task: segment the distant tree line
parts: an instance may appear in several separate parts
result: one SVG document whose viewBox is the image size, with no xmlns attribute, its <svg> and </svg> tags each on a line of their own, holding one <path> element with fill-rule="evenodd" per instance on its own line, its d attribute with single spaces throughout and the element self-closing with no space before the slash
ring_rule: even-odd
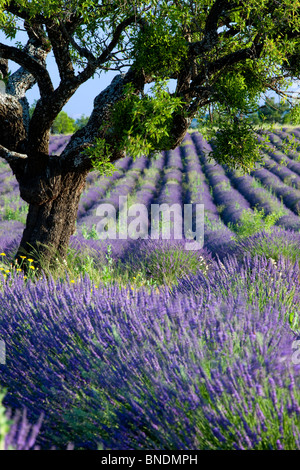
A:
<svg viewBox="0 0 300 470">
<path fill-rule="evenodd" d="M 269 98 L 266 98 L 264 104 L 255 111 L 245 117 L 251 123 L 255 125 L 260 125 L 263 123 L 273 124 L 277 123 L 287 125 L 295 125 L 300 124 L 300 120 L 298 115 L 295 110 L 288 101 L 284 101 L 282 100 L 276 103 L 274 96 Z M 219 108 L 211 106 L 201 120 L 201 125 L 215 126 L 219 126 L 221 122 Z M 192 126 L 193 127 L 197 127 L 196 119 Z"/>
<path fill-rule="evenodd" d="M 78 118 L 76 120 L 68 115 L 65 111 L 61 111 L 57 116 L 53 123 L 51 127 L 51 134 L 73 134 L 78 130 L 83 128 L 87 123 L 89 118 L 83 114 Z M 29 112 L 31 118 L 34 111 L 36 104 L 36 99 L 31 106 Z"/>
</svg>

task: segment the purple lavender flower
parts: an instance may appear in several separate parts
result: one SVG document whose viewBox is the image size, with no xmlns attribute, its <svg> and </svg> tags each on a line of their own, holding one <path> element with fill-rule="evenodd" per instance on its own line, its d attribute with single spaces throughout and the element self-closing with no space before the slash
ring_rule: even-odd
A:
<svg viewBox="0 0 300 470">
<path fill-rule="evenodd" d="M 43 415 L 40 416 L 36 424 L 32 425 L 28 422 L 26 408 L 22 413 L 18 409 L 13 417 L 11 410 L 8 410 L 7 415 L 7 419 L 11 420 L 12 424 L 8 433 L 5 437 L 5 450 L 39 450 L 39 446 L 35 445 L 37 437 L 40 431 L 42 424 L 43 419 Z"/>
</svg>

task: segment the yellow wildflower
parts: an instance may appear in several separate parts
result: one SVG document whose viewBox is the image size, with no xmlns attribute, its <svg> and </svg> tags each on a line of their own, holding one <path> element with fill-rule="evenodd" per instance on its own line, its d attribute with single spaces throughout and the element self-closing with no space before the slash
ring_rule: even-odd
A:
<svg viewBox="0 0 300 470">
<path fill-rule="evenodd" d="M 33 269 L 34 271 L 35 267 L 30 265 L 29 268 Z"/>
<path fill-rule="evenodd" d="M 0 253 L 1 256 L 6 256 L 6 254 L 2 252 L 3 253 Z"/>
<path fill-rule="evenodd" d="M 29 262 L 34 262 L 34 260 L 32 259 L 28 259 Z"/>
</svg>

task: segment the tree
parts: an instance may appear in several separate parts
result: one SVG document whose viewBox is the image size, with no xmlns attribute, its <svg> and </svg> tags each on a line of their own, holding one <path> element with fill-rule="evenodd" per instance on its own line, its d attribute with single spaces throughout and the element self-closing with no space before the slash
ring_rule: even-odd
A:
<svg viewBox="0 0 300 470">
<path fill-rule="evenodd" d="M 258 157 L 251 129 L 243 118 L 256 103 L 261 93 L 269 89 L 283 95 L 288 77 L 298 77 L 300 69 L 299 12 L 297 0 L 234 1 L 226 0 L 101 0 L 56 0 L 50 1 L 0 0 L 0 28 L 11 41 L 19 28 L 27 32 L 27 43 L 16 46 L 0 43 L 0 77 L 6 84 L 5 93 L 0 93 L 0 156 L 8 162 L 19 183 L 21 197 L 30 204 L 27 221 L 17 256 L 37 249 L 47 265 L 52 265 L 56 252 L 65 257 L 70 237 L 74 232 L 79 199 L 88 173 L 93 167 L 93 162 L 104 160 L 112 163 L 129 152 L 134 156 L 174 148 L 180 144 L 192 120 L 207 107 L 212 105 L 218 108 L 225 117 L 216 136 L 216 142 L 220 158 L 246 168 Z M 49 156 L 48 147 L 51 127 L 64 106 L 79 87 L 96 73 L 102 73 L 110 70 L 119 72 L 108 87 L 96 96 L 92 113 L 86 125 L 75 132 L 61 156 Z M 45 59 L 51 50 L 54 54 L 60 77 L 60 84 L 55 89 Z M 37 82 L 40 96 L 30 117 L 26 93 Z M 20 66 L 16 72 L 9 74 L 7 60 L 12 60 Z M 176 92 L 170 92 L 167 85 L 169 79 L 176 79 Z M 145 93 L 145 84 L 153 84 L 152 93 Z"/>
</svg>

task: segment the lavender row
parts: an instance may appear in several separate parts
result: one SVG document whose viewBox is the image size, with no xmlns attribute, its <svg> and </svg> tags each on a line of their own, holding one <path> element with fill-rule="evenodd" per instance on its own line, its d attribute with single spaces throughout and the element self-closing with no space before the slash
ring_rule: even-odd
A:
<svg viewBox="0 0 300 470">
<path fill-rule="evenodd" d="M 181 159 L 180 148 L 178 147 L 171 151 L 165 151 L 166 164 L 164 168 L 163 180 L 161 190 L 157 198 L 156 203 L 161 204 L 165 203 L 168 204 L 178 204 L 182 205 L 182 168 L 183 168 Z"/>
<path fill-rule="evenodd" d="M 199 159 L 205 143 L 199 134 L 195 134 L 193 140 L 190 134 L 186 134 L 181 150 L 185 166 L 188 202 L 198 204 L 204 204 L 204 247 L 221 258 L 227 255 L 227 251 L 231 245 L 234 238 L 234 234 L 224 223 L 213 200 L 213 198 Z M 199 136 L 197 148 L 195 146 L 194 139 Z"/>
<path fill-rule="evenodd" d="M 268 155 L 279 164 L 282 166 L 285 166 L 299 176 L 300 176 L 300 162 L 294 160 L 290 158 L 286 155 L 279 151 L 276 151 L 272 149 L 268 150 Z"/>
<path fill-rule="evenodd" d="M 151 202 L 153 204 L 160 204 L 158 205 L 166 204 L 166 206 L 161 207 L 162 221 L 166 221 L 166 224 L 156 228 L 158 230 L 159 236 L 171 238 L 172 240 L 178 236 L 183 236 L 183 226 L 182 209 L 183 205 L 182 190 L 182 164 L 180 150 L 178 146 L 176 149 L 162 152 L 165 160 L 165 164 L 161 174 L 161 180 L 159 188 Z M 180 215 L 179 213 L 175 216 L 174 212 L 170 211 L 170 222 L 171 226 L 169 226 L 168 218 L 166 218 L 170 208 L 174 204 L 180 206 Z M 153 223 L 154 219 L 149 221 Z M 176 234 L 177 229 L 179 235 Z M 150 215 L 152 218 L 152 211 Z"/>
<path fill-rule="evenodd" d="M 281 131 L 276 131 L 276 133 L 269 133 L 269 137 L 271 142 L 270 148 L 275 147 L 276 151 L 282 152 L 283 143 L 291 142 L 292 147 L 288 147 L 284 151 L 284 161 L 286 157 L 292 161 L 299 162 L 299 157 L 300 143 L 297 137 L 297 132 L 298 131 L 294 130 L 288 133 Z"/>
<path fill-rule="evenodd" d="M 188 196 L 188 203 L 200 204 L 204 204 L 205 216 L 212 226 L 216 225 L 218 227 L 224 229 L 226 228 L 220 217 L 219 213 L 212 197 L 209 186 L 206 181 L 198 155 L 193 141 L 190 134 L 187 134 L 184 139 L 181 149 L 182 155 L 185 162 L 187 178 Z"/>
<path fill-rule="evenodd" d="M 136 185 L 138 180 L 142 175 L 148 164 L 148 159 L 144 156 L 135 160 L 130 167 L 122 177 L 123 178 L 118 179 L 116 183 L 113 187 L 109 194 L 105 196 L 102 200 L 102 202 L 109 203 L 113 205 L 117 208 L 119 204 L 119 196 L 128 196 L 134 189 Z"/>
<path fill-rule="evenodd" d="M 159 181 L 160 183 L 162 169 L 164 168 L 165 162 L 165 153 L 160 153 L 157 157 L 152 157 L 150 161 L 149 168 L 145 169 L 138 188 L 132 195 L 130 201 L 135 204 L 142 204 L 148 208 L 153 200 L 157 192 L 157 188 L 159 187 Z"/>
</svg>

